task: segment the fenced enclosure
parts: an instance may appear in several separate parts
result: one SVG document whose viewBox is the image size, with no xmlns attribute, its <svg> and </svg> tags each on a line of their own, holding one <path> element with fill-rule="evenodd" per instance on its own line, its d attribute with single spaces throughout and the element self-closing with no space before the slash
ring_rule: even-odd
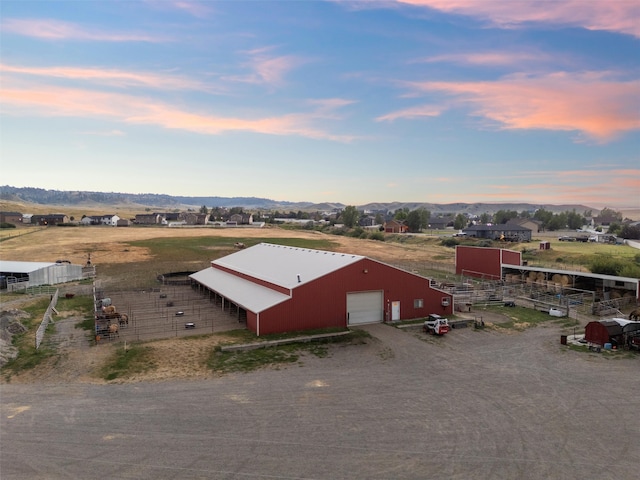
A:
<svg viewBox="0 0 640 480">
<path fill-rule="evenodd" d="M 96 339 L 98 343 L 102 341 L 115 341 L 154 340 L 175 337 L 181 337 L 246 328 L 246 313 L 235 305 L 224 301 L 219 297 L 201 292 L 188 285 L 163 285 L 158 288 L 143 290 L 95 290 L 96 310 Z M 114 307 L 113 312 L 106 314 L 102 309 L 104 302 Z M 114 328 L 109 325 L 117 325 L 117 332 Z"/>
</svg>

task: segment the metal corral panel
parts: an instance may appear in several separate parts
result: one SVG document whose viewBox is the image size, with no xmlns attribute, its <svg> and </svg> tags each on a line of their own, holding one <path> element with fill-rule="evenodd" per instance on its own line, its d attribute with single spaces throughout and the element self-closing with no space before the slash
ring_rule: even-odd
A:
<svg viewBox="0 0 640 480">
<path fill-rule="evenodd" d="M 347 307 L 348 325 L 353 325 L 375 323 L 379 323 L 383 321 L 384 308 L 383 301 L 383 291 L 368 292 L 347 293 Z"/>
</svg>

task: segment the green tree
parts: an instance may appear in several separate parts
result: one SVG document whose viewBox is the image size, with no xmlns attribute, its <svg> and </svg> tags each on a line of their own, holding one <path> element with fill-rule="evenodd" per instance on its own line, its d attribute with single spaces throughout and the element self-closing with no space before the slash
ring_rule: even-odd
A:
<svg viewBox="0 0 640 480">
<path fill-rule="evenodd" d="M 409 213 L 409 209 L 407 208 L 402 208 L 404 209 L 399 209 L 395 211 L 394 215 L 394 219 L 400 222 L 401 222 L 406 220 Z"/>
<path fill-rule="evenodd" d="M 489 223 L 491 219 L 491 217 L 488 213 L 484 212 L 486 213 L 481 214 L 479 218 L 479 223 L 483 225 L 485 225 Z"/>
<path fill-rule="evenodd" d="M 208 209 L 206 205 L 202 205 L 199 212 L 206 215 L 207 214 L 209 213 Z"/>
<path fill-rule="evenodd" d="M 356 207 L 350 205 L 345 207 L 341 214 L 342 222 L 345 226 L 349 228 L 353 228 L 357 223 L 359 219 L 360 214 Z"/>
<path fill-rule="evenodd" d="M 408 227 L 410 232 L 417 233 L 422 230 L 422 220 L 421 215 L 419 210 L 413 210 L 408 213 L 405 221 Z"/>
<path fill-rule="evenodd" d="M 431 212 L 430 211 L 422 207 L 417 210 L 420 212 L 421 225 L 421 229 L 424 229 L 428 227 L 431 214 Z"/>
<path fill-rule="evenodd" d="M 567 227 L 573 229 L 578 229 L 582 227 L 586 222 L 583 216 L 577 213 L 576 213 L 575 209 L 571 212 L 566 212 L 566 217 Z"/>
<path fill-rule="evenodd" d="M 467 225 L 467 219 L 465 215 L 460 213 L 458 214 L 457 214 L 454 220 L 454 229 L 459 230 L 464 229 Z"/>
<path fill-rule="evenodd" d="M 494 222 L 497 224 L 503 224 L 507 223 L 508 220 L 519 217 L 517 211 L 507 210 L 498 210 L 494 215 Z"/>
<path fill-rule="evenodd" d="M 606 207 L 604 207 L 600 212 L 600 217 L 605 218 L 610 218 L 619 222 L 622 222 L 623 218 L 621 212 L 613 210 L 613 209 Z"/>
</svg>

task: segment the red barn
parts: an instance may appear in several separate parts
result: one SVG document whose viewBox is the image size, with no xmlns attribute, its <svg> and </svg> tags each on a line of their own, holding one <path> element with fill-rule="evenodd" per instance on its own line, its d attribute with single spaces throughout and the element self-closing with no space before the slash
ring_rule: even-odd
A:
<svg viewBox="0 0 640 480">
<path fill-rule="evenodd" d="M 456 274 L 461 275 L 498 279 L 502 278 L 502 265 L 505 264 L 521 266 L 521 253 L 516 251 L 498 248 L 480 247 L 458 245 L 456 247 L 455 264 Z"/>
<path fill-rule="evenodd" d="M 450 315 L 453 311 L 453 299 L 452 295 L 432 287 L 428 279 L 363 256 L 262 243 L 211 262 L 211 267 L 191 275 L 191 279 L 202 288 L 222 298 L 224 302 L 235 305 L 246 317 L 247 327 L 258 335 L 335 327 L 346 327 L 361 324 L 422 318 L 431 313 Z"/>
</svg>

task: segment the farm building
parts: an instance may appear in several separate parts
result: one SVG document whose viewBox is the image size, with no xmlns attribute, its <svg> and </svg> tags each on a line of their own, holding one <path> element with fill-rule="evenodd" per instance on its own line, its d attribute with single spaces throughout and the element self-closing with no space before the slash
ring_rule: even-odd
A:
<svg viewBox="0 0 640 480">
<path fill-rule="evenodd" d="M 12 289 L 17 285 L 21 287 L 27 287 L 45 285 L 53 285 L 83 279 L 83 267 L 79 265 L 73 265 L 67 262 L 58 262 L 54 263 L 42 262 L 31 262 L 9 261 L 0 260 L 0 274 L 3 278 L 2 283 L 2 287 Z"/>
<path fill-rule="evenodd" d="M 585 340 L 592 344 L 603 346 L 608 343 L 614 346 L 622 346 L 635 337 L 640 333 L 640 322 L 634 322 L 624 319 L 614 318 L 609 320 L 593 321 L 588 323 L 585 327 Z"/>
<path fill-rule="evenodd" d="M 456 249 L 455 262 L 456 274 L 472 277 L 511 281 L 525 283 L 537 283 L 543 285 L 560 283 L 563 287 L 593 292 L 595 300 L 606 301 L 629 298 L 630 303 L 640 300 L 640 279 L 585 272 L 530 266 L 521 260 L 521 252 L 498 248 L 468 246 L 458 245 Z"/>
<path fill-rule="evenodd" d="M 452 296 L 431 286 L 429 279 L 396 268 L 363 256 L 262 243 L 211 262 L 211 267 L 190 275 L 195 288 L 221 299 L 223 305 L 234 305 L 241 317 L 246 316 L 247 327 L 258 335 L 335 327 L 347 327 L 361 324 L 421 318 L 431 313 L 450 314 L 453 310 Z"/>
</svg>

